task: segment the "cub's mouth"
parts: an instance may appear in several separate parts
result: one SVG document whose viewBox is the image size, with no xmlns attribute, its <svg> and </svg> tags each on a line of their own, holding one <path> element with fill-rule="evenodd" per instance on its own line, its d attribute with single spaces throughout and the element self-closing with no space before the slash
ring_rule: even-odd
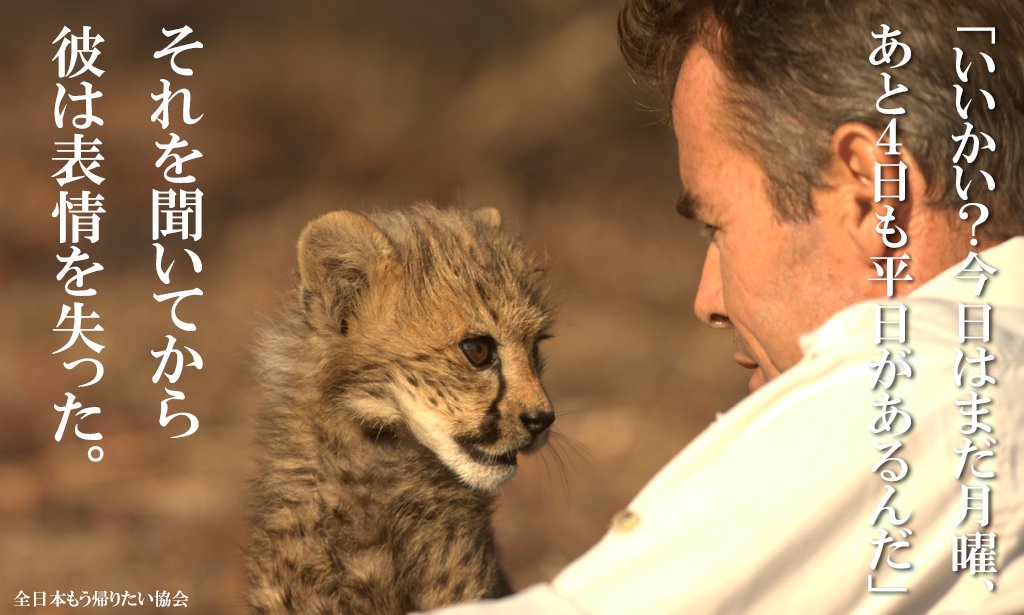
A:
<svg viewBox="0 0 1024 615">
<path fill-rule="evenodd" d="M 514 450 L 501 454 L 488 453 L 474 446 L 465 444 L 461 444 L 462 450 L 472 459 L 477 462 L 485 465 L 498 466 L 516 466 L 518 462 L 517 457 L 519 450 Z"/>
</svg>

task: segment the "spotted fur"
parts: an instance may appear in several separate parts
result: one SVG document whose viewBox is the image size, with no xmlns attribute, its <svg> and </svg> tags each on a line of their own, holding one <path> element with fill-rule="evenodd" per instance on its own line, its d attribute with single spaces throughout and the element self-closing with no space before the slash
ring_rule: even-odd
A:
<svg viewBox="0 0 1024 615">
<path fill-rule="evenodd" d="M 263 456 L 255 490 L 254 529 L 248 556 L 251 608 L 258 613 L 335 613 L 388 615 L 507 593 L 507 584 L 499 568 L 489 519 L 497 488 L 514 474 L 516 455 L 542 447 L 553 410 L 539 379 L 538 341 L 546 336 L 551 320 L 544 273 L 525 250 L 501 231 L 498 211 L 487 209 L 471 212 L 441 211 L 423 204 L 408 210 L 365 215 L 342 211 L 327 214 L 308 225 L 298 242 L 299 288 L 293 307 L 264 337 L 259 354 L 268 403 L 262 415 L 258 441 Z M 494 340 L 494 363 L 474 367 L 460 344 L 471 339 Z"/>
</svg>

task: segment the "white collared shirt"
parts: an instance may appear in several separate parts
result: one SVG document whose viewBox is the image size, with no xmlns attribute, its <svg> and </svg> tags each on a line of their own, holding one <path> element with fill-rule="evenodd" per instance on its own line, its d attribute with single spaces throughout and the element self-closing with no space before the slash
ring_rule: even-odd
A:
<svg viewBox="0 0 1024 615">
<path fill-rule="evenodd" d="M 984 261 L 998 269 L 980 298 L 974 296 L 975 282 L 955 279 L 954 269 L 941 274 L 901 301 L 908 305 L 912 377 L 899 379 L 890 392 L 912 416 L 913 428 L 897 438 L 870 432 L 884 389 L 871 389 L 874 371 L 868 364 L 881 358 L 882 348 L 874 343 L 875 301 L 851 306 L 802 339 L 803 361 L 740 402 L 701 434 L 653 478 L 615 520 L 607 536 L 548 584 L 539 584 L 505 600 L 469 604 L 443 611 L 451 615 L 751 613 L 812 614 L 1024 613 L 1024 285 L 1024 237 L 1017 237 L 981 254 Z M 959 303 L 991 305 L 991 342 L 964 344 L 965 352 L 981 344 L 997 359 L 987 367 L 998 383 L 982 391 L 993 400 L 984 419 L 994 431 L 973 437 L 976 443 L 993 436 L 992 456 L 975 465 L 978 472 L 992 471 L 989 526 L 979 527 L 977 510 L 961 525 L 962 486 L 955 476 L 964 444 L 958 400 L 967 398 L 971 390 L 954 385 Z M 997 534 L 995 591 L 989 591 L 981 575 L 952 571 L 954 537 L 979 532 Z M 886 511 L 874 527 L 870 520 L 885 498 L 887 483 L 871 469 L 885 454 L 877 447 L 898 440 L 903 445 L 893 454 L 909 463 L 908 476 L 891 484 L 897 493 L 887 502 L 906 523 L 890 525 Z M 870 569 L 882 528 L 908 547 L 884 551 L 875 570 Z M 875 587 L 907 587 L 906 593 L 869 593 L 868 574 Z M 888 556 L 897 565 L 910 562 L 908 570 L 894 570 L 885 563 Z M 961 481 L 977 486 L 967 469 Z M 887 347 L 894 358 L 901 347 Z"/>
</svg>

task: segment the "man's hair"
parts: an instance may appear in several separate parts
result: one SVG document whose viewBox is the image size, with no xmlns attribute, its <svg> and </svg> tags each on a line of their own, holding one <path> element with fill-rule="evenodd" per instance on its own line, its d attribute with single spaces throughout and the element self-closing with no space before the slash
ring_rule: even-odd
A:
<svg viewBox="0 0 1024 615">
<path fill-rule="evenodd" d="M 769 197 L 782 220 L 808 220 L 814 213 L 810 189 L 826 187 L 823 178 L 832 132 L 844 122 L 862 122 L 880 131 L 897 116 L 897 138 L 912 153 L 924 177 L 929 201 L 954 213 L 963 203 L 954 186 L 953 158 L 957 145 L 951 137 L 965 133 L 965 124 L 956 111 L 955 83 L 964 86 L 963 103 L 974 98 L 967 115 L 975 134 L 986 133 L 996 140 L 996 152 L 982 150 L 972 165 L 961 159 L 964 185 L 973 179 L 968 200 L 987 204 L 991 216 L 978 232 L 1000 239 L 1024 234 L 1024 116 L 1024 4 L 1018 0 L 899 0 L 627 0 L 618 21 L 620 48 L 638 83 L 654 91 L 659 109 L 669 115 L 676 80 L 684 57 L 695 44 L 706 47 L 727 79 L 724 107 L 733 122 L 736 145 L 754 157 L 769 177 Z M 882 23 L 902 32 L 897 39 L 911 46 L 912 60 L 897 69 L 871 65 L 868 58 L 881 41 L 871 36 L 882 31 Z M 892 75 L 891 88 L 904 83 L 909 91 L 882 102 L 885 107 L 905 107 L 905 115 L 889 116 L 877 112 L 875 102 L 884 92 L 882 72 Z M 954 46 L 964 50 L 963 66 L 973 61 L 966 84 L 959 81 Z M 997 27 L 996 45 L 991 45 L 989 33 L 958 32 L 957 27 Z M 979 51 L 993 57 L 997 69 L 990 75 Z M 980 169 L 990 173 L 998 185 L 989 193 Z M 991 92 L 997 107 L 989 111 L 980 90 Z M 891 59 L 894 65 L 902 58 L 898 50 Z"/>
</svg>

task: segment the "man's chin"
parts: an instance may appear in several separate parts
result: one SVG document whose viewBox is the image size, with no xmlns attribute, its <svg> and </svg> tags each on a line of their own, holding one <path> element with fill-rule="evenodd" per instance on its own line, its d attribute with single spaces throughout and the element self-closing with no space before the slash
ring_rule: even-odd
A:
<svg viewBox="0 0 1024 615">
<path fill-rule="evenodd" d="M 753 372 L 748 383 L 748 390 L 752 393 L 763 386 L 767 381 L 762 368 L 758 367 Z"/>
</svg>

